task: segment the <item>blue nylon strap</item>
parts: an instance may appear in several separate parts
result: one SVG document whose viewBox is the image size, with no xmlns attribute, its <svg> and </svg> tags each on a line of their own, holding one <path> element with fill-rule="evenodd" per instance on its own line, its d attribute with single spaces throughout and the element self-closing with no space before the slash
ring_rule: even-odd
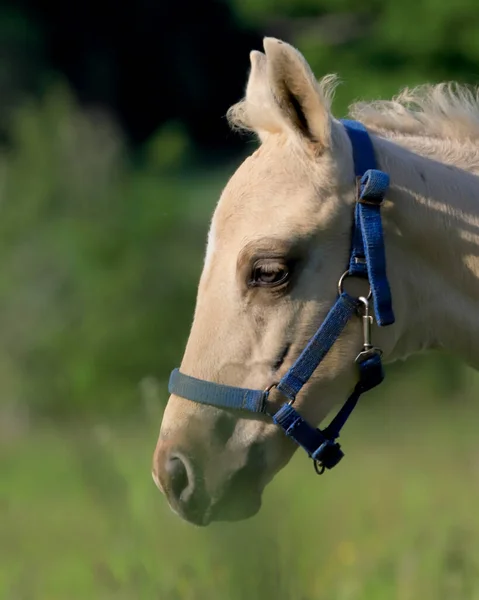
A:
<svg viewBox="0 0 479 600">
<path fill-rule="evenodd" d="M 306 347 L 291 368 L 276 386 L 279 391 L 290 400 L 294 399 L 303 386 L 310 378 L 314 371 L 330 349 L 341 333 L 358 306 L 358 301 L 344 292 L 339 297 L 319 329 L 310 340 Z M 247 410 L 251 412 L 265 412 L 268 392 L 219 384 L 188 376 L 175 369 L 171 374 L 168 388 L 170 393 L 197 402 L 215 406 Z"/>
<path fill-rule="evenodd" d="M 362 177 L 367 170 L 372 169 L 376 169 L 376 161 L 374 149 L 371 139 L 367 130 L 363 124 L 355 120 L 342 119 L 341 121 L 347 132 L 352 145 L 355 174 L 356 177 Z"/>
<path fill-rule="evenodd" d="M 319 462 L 323 467 L 330 469 L 336 465 L 343 456 L 340 446 L 335 440 L 339 437 L 342 428 L 354 409 L 361 395 L 381 383 L 384 377 L 380 354 L 375 353 L 359 364 L 360 379 L 354 390 L 331 423 L 323 430 L 312 427 L 290 404 L 284 404 L 272 418 L 275 423 L 282 428 L 287 436 L 291 438 L 308 453 L 311 458 Z"/>
<path fill-rule="evenodd" d="M 389 185 L 389 178 L 387 174 L 376 170 L 368 170 L 361 180 L 359 198 L 356 209 L 359 217 L 359 228 L 357 223 L 356 228 L 361 230 L 366 261 L 369 282 L 371 287 L 377 323 L 381 326 L 391 325 L 395 321 L 392 305 L 392 299 L 386 271 L 386 261 L 382 223 L 380 211 L 380 206 L 385 193 Z"/>
<path fill-rule="evenodd" d="M 384 378 L 384 374 L 380 353 L 374 353 L 368 358 L 359 363 L 359 370 L 360 378 L 353 392 L 346 402 L 331 422 L 323 432 L 326 437 L 333 440 L 339 437 L 340 432 L 356 405 L 361 395 L 380 384 Z"/>
<path fill-rule="evenodd" d="M 349 272 L 350 275 L 359 277 L 368 278 L 368 270 L 366 262 L 365 252 L 362 232 L 360 224 L 361 220 L 360 215 L 361 207 L 361 203 L 356 203 L 352 233 L 352 240 L 350 253 Z"/>
<path fill-rule="evenodd" d="M 284 404 L 273 417 L 274 423 L 281 427 L 287 436 L 292 438 L 299 445 L 312 457 L 316 450 L 320 448 L 327 439 L 320 430 L 310 425 L 303 418 L 290 404 Z"/>
<path fill-rule="evenodd" d="M 366 128 L 359 122 L 347 120 L 341 120 L 351 140 L 355 172 L 358 183 L 358 195 L 355 210 L 349 268 L 349 274 L 361 277 L 368 277 L 372 292 L 376 317 L 379 326 L 385 326 L 394 323 L 394 314 L 392 308 L 392 299 L 386 273 L 386 263 L 383 231 L 380 212 L 380 206 L 389 186 L 389 176 L 385 173 L 376 169 L 377 165 L 372 142 Z"/>
<path fill-rule="evenodd" d="M 322 431 L 309 425 L 297 411 L 290 404 L 284 404 L 280 409 L 273 417 L 273 422 L 282 428 L 287 436 L 294 440 L 299 446 L 303 448 L 312 459 L 316 461 L 324 468 L 331 469 L 342 459 L 343 455 L 339 444 L 327 438 Z"/>
<path fill-rule="evenodd" d="M 290 400 L 294 400 L 300 390 L 310 378 L 315 370 L 326 355 L 343 330 L 349 320 L 358 308 L 358 301 L 346 293 L 342 293 L 338 298 L 326 317 L 322 324 L 293 365 L 276 386 L 279 391 Z"/>
<path fill-rule="evenodd" d="M 229 386 L 198 379 L 181 373 L 178 369 L 174 369 L 171 374 L 168 388 L 170 393 L 196 402 L 226 408 L 241 409 L 253 412 L 260 413 L 265 412 L 265 408 L 268 392 L 244 388 Z"/>
</svg>

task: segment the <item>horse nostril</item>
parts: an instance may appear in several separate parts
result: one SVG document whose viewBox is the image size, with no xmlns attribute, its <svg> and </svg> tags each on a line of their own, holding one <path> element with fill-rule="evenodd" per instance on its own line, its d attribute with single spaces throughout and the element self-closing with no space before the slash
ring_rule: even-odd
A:
<svg viewBox="0 0 479 600">
<path fill-rule="evenodd" d="M 171 493 L 177 501 L 187 501 L 193 490 L 193 483 L 190 479 L 186 463 L 184 459 L 177 455 L 173 455 L 168 458 L 165 465 L 165 469 L 167 474 Z"/>
<path fill-rule="evenodd" d="M 188 457 L 178 451 L 159 445 L 155 453 L 153 463 L 153 478 L 175 512 L 187 520 L 198 525 L 206 525 L 210 517 L 209 509 L 211 501 L 204 487 L 204 481 L 198 472 L 198 466 Z"/>
</svg>

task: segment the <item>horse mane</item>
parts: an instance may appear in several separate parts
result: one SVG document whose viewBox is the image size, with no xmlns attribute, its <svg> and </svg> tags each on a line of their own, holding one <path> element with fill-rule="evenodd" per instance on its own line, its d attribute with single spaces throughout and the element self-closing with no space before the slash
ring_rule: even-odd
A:
<svg viewBox="0 0 479 600">
<path fill-rule="evenodd" d="M 479 88 L 473 88 L 453 82 L 436 84 L 426 84 L 411 89 L 405 88 L 391 100 L 381 100 L 370 102 L 355 102 L 349 108 L 349 115 L 363 123 L 374 133 L 383 137 L 408 136 L 420 136 L 458 142 L 470 142 L 479 140 Z M 262 131 L 274 133 L 282 129 L 277 116 L 263 96 L 263 102 L 254 102 L 247 97 L 230 108 L 227 115 L 231 126 L 236 129 L 258 132 Z M 318 90 L 327 105 L 330 109 L 338 79 L 335 75 L 328 75 L 318 82 Z"/>
<path fill-rule="evenodd" d="M 390 101 L 358 102 L 350 105 L 350 115 L 360 121 L 376 134 L 388 137 L 396 135 L 409 136 L 421 136 L 461 142 L 479 140 L 479 89 L 470 87 L 453 82 L 434 84 L 426 84 L 411 89 L 406 88 Z"/>
</svg>

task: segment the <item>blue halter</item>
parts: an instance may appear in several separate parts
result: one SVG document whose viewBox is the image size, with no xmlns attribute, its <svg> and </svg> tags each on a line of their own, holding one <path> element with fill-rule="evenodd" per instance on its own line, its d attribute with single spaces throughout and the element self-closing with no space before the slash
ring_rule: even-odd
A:
<svg viewBox="0 0 479 600">
<path fill-rule="evenodd" d="M 266 414 L 313 459 L 316 471 L 320 473 L 332 468 L 342 459 L 343 453 L 336 439 L 362 394 L 381 383 L 384 377 L 381 360 L 381 351 L 371 345 L 370 333 L 373 318 L 369 313 L 368 298 L 354 298 L 343 291 L 343 281 L 348 275 L 368 279 L 378 326 L 387 326 L 394 322 L 391 295 L 386 273 L 386 264 L 380 208 L 389 185 L 389 175 L 377 169 L 373 146 L 366 128 L 358 121 L 342 120 L 352 145 L 357 187 L 357 200 L 355 208 L 349 267 L 339 281 L 339 296 L 319 328 L 290 369 L 279 382 L 271 384 L 266 390 L 255 390 L 224 385 L 194 378 L 183 374 L 177 369 L 172 372 L 169 383 L 169 393 L 197 402 L 228 409 L 237 409 Z M 328 426 L 323 431 L 307 423 L 293 406 L 296 397 L 329 351 L 351 318 L 359 313 L 363 317 L 364 346 L 356 359 L 359 372 L 359 380 L 350 396 Z M 270 414 L 268 410 L 269 393 L 275 388 L 288 400 L 276 413 Z"/>
</svg>

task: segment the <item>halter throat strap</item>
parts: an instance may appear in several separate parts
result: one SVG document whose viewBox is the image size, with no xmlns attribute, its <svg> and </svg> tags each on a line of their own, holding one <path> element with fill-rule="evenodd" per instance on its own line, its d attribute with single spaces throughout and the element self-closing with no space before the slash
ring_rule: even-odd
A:
<svg viewBox="0 0 479 600">
<path fill-rule="evenodd" d="M 340 294 L 321 325 L 290 369 L 278 382 L 271 385 L 264 391 L 225 385 L 199 379 L 186 375 L 175 369 L 170 376 L 169 392 L 189 400 L 226 409 L 237 409 L 266 414 L 313 459 L 318 473 L 333 467 L 344 457 L 340 445 L 336 441 L 342 428 L 356 405 L 361 394 L 381 383 L 384 377 L 381 361 L 381 352 L 371 345 L 365 334 L 364 346 L 357 359 L 359 375 L 359 381 L 351 394 L 328 427 L 322 430 L 309 425 L 293 406 L 297 395 L 308 381 L 349 322 L 358 312 L 365 300 L 352 297 L 340 289 Z M 373 145 L 366 128 L 358 121 L 342 120 L 352 146 L 357 194 L 352 233 L 349 267 L 341 280 L 346 276 L 354 276 L 368 279 L 378 326 L 385 326 L 394 323 L 391 294 L 387 278 L 383 231 L 380 212 L 380 208 L 389 185 L 389 175 L 377 169 Z M 288 401 L 274 414 L 270 414 L 268 399 L 273 388 L 277 389 Z M 371 326 L 372 318 L 367 311 L 366 302 L 366 312 L 362 317 L 366 328 Z"/>
</svg>

